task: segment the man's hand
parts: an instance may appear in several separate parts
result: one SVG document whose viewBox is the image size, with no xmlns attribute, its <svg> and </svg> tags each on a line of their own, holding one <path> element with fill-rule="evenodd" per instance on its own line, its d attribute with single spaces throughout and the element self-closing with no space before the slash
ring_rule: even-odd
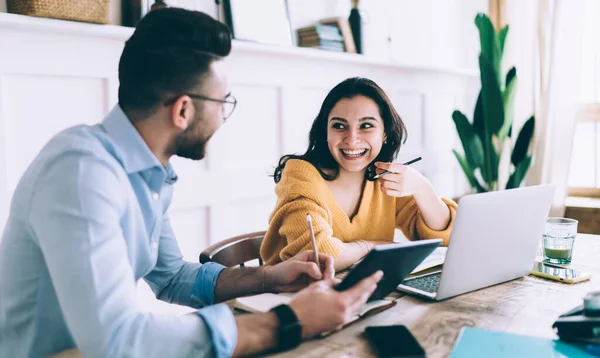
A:
<svg viewBox="0 0 600 358">
<path fill-rule="evenodd" d="M 383 275 L 383 271 L 377 271 L 376 273 L 362 280 L 350 289 L 340 292 L 336 290 L 332 287 L 340 281 L 336 279 L 330 279 L 314 283 L 294 296 L 294 298 L 289 304 L 296 314 L 302 326 L 303 340 L 312 337 L 320 333 L 340 329 L 346 323 L 352 319 L 363 306 L 376 288 Z"/>
<path fill-rule="evenodd" d="M 366 302 L 384 274 L 379 271 L 369 277 L 362 280 L 353 287 L 341 292 L 337 291 L 332 287 L 340 281 L 334 277 L 314 283 L 294 296 L 289 305 L 297 316 L 302 326 L 302 338 L 307 339 L 320 333 L 340 329 L 356 315 Z M 259 353 L 276 346 L 278 335 L 279 318 L 273 312 L 253 314 L 240 315 L 235 318 L 238 329 L 237 343 L 234 351 L 233 356 L 242 356 Z M 284 263 L 270 267 L 269 271 L 287 263 L 291 264 L 295 261 L 294 266 L 299 263 L 307 263 L 313 252 L 297 255 L 295 260 L 289 260 Z M 330 269 L 323 271 L 332 272 L 332 258 L 326 255 L 320 255 L 320 261 Z M 299 275 L 307 276 L 307 272 Z M 312 265 L 316 266 L 313 261 Z"/>
<path fill-rule="evenodd" d="M 315 281 L 334 278 L 334 260 L 331 256 L 319 253 L 320 268 L 313 260 L 313 251 L 309 251 L 302 252 L 287 260 L 274 266 L 265 266 L 265 290 L 276 292 L 296 292 Z"/>
</svg>

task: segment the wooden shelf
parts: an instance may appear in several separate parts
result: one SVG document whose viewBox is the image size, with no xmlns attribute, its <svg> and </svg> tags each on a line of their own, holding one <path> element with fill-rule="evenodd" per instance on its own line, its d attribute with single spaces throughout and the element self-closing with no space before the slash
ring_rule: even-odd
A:
<svg viewBox="0 0 600 358">
<path fill-rule="evenodd" d="M 477 70 L 461 68 L 425 66 L 417 64 L 404 63 L 355 54 L 334 52 L 309 48 L 279 46 L 234 40 L 232 52 L 240 52 L 261 53 L 267 55 L 274 55 L 286 57 L 301 58 L 308 60 L 324 60 L 350 64 L 364 65 L 376 67 L 393 68 L 400 70 L 406 70 L 424 72 L 430 72 L 463 77 L 478 78 L 479 74 Z M 35 31 L 46 33 L 53 33 L 68 34 L 80 37 L 96 37 L 125 42 L 132 34 L 134 29 L 129 27 L 110 25 L 104 25 L 35 17 L 4 13 L 0 13 L 0 29 L 15 29 Z"/>
<path fill-rule="evenodd" d="M 441 67 L 425 66 L 394 61 L 381 60 L 358 54 L 346 53 L 299 47 L 287 47 L 270 45 L 251 42 L 233 40 L 233 51 L 258 52 L 281 56 L 299 57 L 309 59 L 329 60 L 344 63 L 363 65 L 368 65 L 378 67 L 396 68 L 400 70 L 406 70 L 428 72 L 436 72 L 464 77 L 469 77 L 478 78 L 480 73 L 476 70 L 459 68 Z"/>
</svg>

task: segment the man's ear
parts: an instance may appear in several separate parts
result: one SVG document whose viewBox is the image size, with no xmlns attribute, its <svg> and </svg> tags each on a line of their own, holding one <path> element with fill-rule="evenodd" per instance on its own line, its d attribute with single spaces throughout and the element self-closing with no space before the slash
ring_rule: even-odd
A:
<svg viewBox="0 0 600 358">
<path fill-rule="evenodd" d="M 183 95 L 176 100 L 172 107 L 171 117 L 172 123 L 174 126 L 181 130 L 185 130 L 194 118 L 195 108 L 190 97 L 186 95 Z"/>
</svg>

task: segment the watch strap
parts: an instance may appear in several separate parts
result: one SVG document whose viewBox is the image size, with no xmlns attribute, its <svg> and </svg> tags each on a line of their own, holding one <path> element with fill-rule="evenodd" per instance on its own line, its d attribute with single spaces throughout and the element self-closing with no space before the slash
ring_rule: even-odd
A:
<svg viewBox="0 0 600 358">
<path fill-rule="evenodd" d="M 292 308 L 288 305 L 282 304 L 271 309 L 278 317 L 280 324 L 278 331 L 278 342 L 277 347 L 282 350 L 287 350 L 298 346 L 302 340 L 302 327 L 298 318 Z"/>
</svg>

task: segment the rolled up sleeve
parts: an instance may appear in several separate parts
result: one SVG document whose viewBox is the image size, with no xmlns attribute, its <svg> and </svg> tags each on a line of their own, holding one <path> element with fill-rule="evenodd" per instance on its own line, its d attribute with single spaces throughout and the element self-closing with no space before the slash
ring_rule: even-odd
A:
<svg viewBox="0 0 600 358">
<path fill-rule="evenodd" d="M 217 357 L 222 358 L 231 357 L 237 341 L 237 327 L 235 319 L 232 312 L 226 304 L 220 304 L 199 310 L 197 313 L 203 320 L 210 332 L 210 337 Z"/>
<path fill-rule="evenodd" d="M 225 268 L 224 266 L 213 262 L 209 262 L 202 265 L 198 272 L 194 286 L 192 290 L 192 298 L 205 306 L 214 304 L 215 289 L 217 280 L 220 274 Z"/>
<path fill-rule="evenodd" d="M 214 292 L 217 280 L 221 272 L 225 267 L 216 263 L 207 263 L 203 265 L 199 263 L 192 263 L 184 261 L 170 223 L 169 217 L 165 214 L 163 221 L 157 263 L 155 269 L 144 278 L 148 283 L 159 299 L 169 302 L 196 308 L 201 308 L 214 303 Z"/>
</svg>

